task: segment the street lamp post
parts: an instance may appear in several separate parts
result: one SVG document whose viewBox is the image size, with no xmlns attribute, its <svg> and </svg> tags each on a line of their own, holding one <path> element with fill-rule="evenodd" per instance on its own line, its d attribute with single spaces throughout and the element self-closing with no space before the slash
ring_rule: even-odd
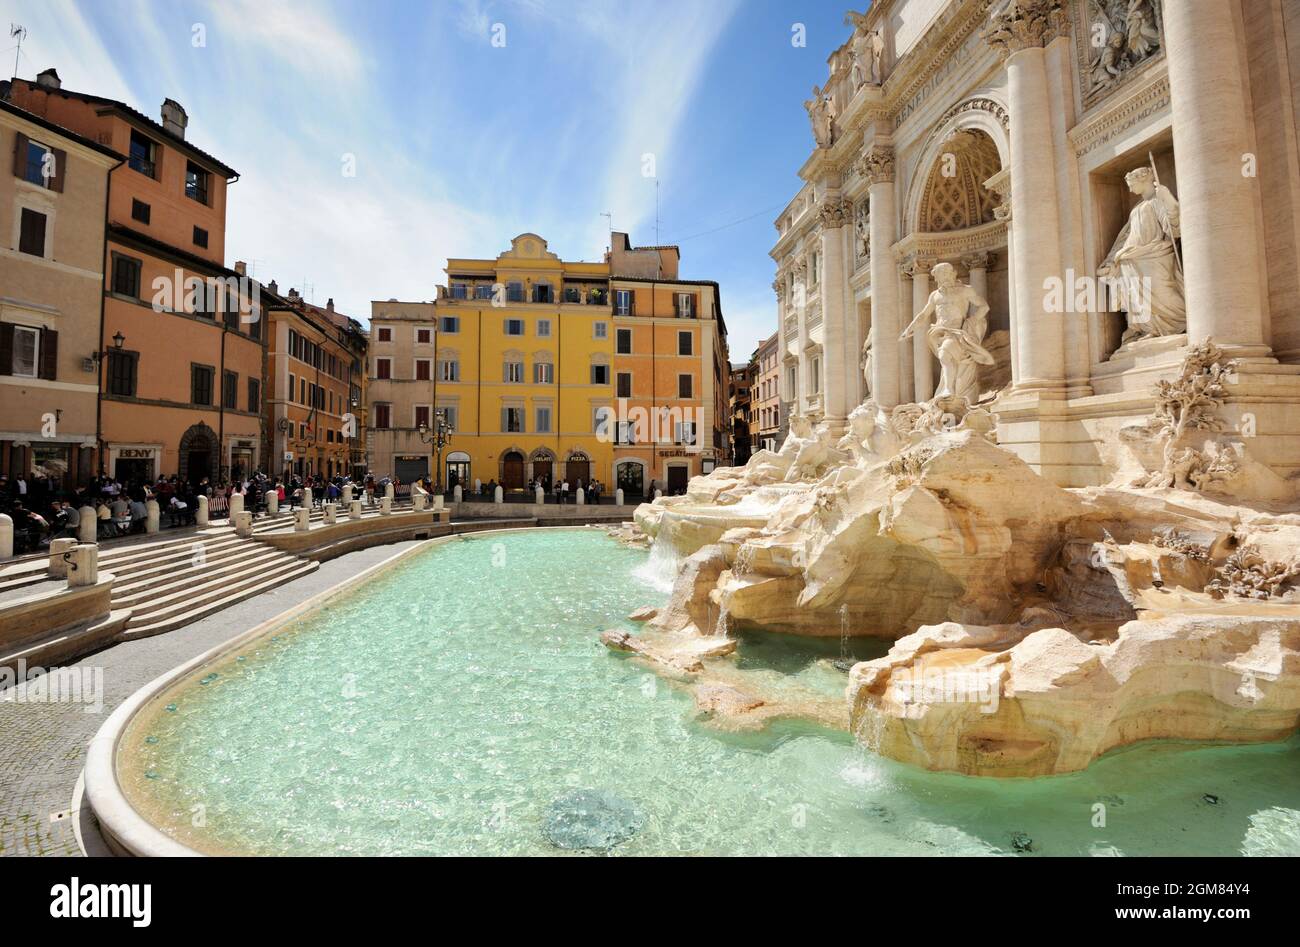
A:
<svg viewBox="0 0 1300 947">
<path fill-rule="evenodd" d="M 436 411 L 432 430 L 426 423 L 420 424 L 418 430 L 422 443 L 433 445 L 435 454 L 435 489 L 438 494 L 443 493 L 441 458 L 443 450 L 451 438 L 450 428 L 443 411 Z"/>
</svg>

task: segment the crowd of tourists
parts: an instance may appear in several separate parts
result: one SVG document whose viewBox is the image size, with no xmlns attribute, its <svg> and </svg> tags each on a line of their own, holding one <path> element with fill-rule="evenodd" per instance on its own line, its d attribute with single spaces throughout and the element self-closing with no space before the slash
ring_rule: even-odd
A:
<svg viewBox="0 0 1300 947">
<path fill-rule="evenodd" d="M 273 477 L 258 472 L 232 480 L 203 477 L 192 480 L 173 475 L 152 480 L 99 476 L 83 486 L 65 487 L 59 476 L 24 474 L 11 478 L 0 474 L 0 511 L 13 520 L 15 554 L 38 551 L 57 538 L 79 538 L 82 534 L 82 518 L 92 511 L 96 520 L 95 537 L 100 540 L 147 532 L 148 501 L 158 502 L 160 528 L 195 525 L 201 496 L 206 498 L 210 519 L 226 518 L 232 495 L 243 495 L 245 509 L 257 516 L 265 514 L 269 506 L 268 495 L 274 491 L 280 506 L 290 509 L 303 505 L 307 488 L 311 488 L 313 505 L 340 500 L 347 479 L 342 476 Z M 390 481 L 371 477 L 352 481 L 357 498 L 374 505 Z"/>
</svg>

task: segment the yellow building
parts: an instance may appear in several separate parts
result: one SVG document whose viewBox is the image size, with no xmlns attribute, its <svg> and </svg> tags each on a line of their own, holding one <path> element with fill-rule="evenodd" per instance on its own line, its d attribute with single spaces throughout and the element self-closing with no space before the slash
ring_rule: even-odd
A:
<svg viewBox="0 0 1300 947">
<path fill-rule="evenodd" d="M 444 412 L 454 432 L 444 456 L 443 483 L 447 485 L 498 482 L 508 490 L 524 489 L 530 480 L 568 479 L 572 489 L 598 479 L 613 493 L 613 333 L 607 263 L 563 262 L 539 235 L 526 233 L 514 238 L 510 249 L 493 260 L 448 259 L 446 286 L 439 289 L 431 398 L 436 410 Z"/>
</svg>

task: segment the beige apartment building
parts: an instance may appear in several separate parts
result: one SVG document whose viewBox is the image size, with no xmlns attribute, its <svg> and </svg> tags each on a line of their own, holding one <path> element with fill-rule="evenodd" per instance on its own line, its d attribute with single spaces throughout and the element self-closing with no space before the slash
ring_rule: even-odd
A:
<svg viewBox="0 0 1300 947">
<path fill-rule="evenodd" d="M 11 174 L 0 174 L 0 345 L 0 473 L 12 478 L 21 474 L 54 475 L 64 487 L 85 484 L 96 472 L 98 381 L 102 354 L 99 346 L 109 172 L 125 159 L 113 151 L 0 99 L 0 154 L 13 155 Z"/>
<path fill-rule="evenodd" d="M 780 376 L 782 355 L 778 332 L 760 342 L 753 356 L 752 367 L 754 378 L 751 400 L 751 415 L 750 432 L 752 449 L 756 451 L 762 449 L 777 450 L 784 439 L 780 394 Z"/>
<path fill-rule="evenodd" d="M 366 401 L 368 405 L 367 454 L 370 472 L 378 477 L 395 476 L 404 484 L 433 474 L 432 448 L 421 440 L 419 429 L 421 423 L 433 427 L 436 321 L 434 302 L 372 301 Z"/>
</svg>

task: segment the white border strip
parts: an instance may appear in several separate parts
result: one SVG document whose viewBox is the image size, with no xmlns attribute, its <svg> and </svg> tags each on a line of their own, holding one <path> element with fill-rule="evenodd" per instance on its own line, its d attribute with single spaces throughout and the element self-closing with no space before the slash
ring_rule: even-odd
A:
<svg viewBox="0 0 1300 947">
<path fill-rule="evenodd" d="M 329 600 L 371 580 L 404 559 L 418 554 L 433 546 L 487 535 L 545 530 L 606 529 L 605 525 L 580 525 L 576 526 L 524 527 L 456 533 L 423 541 L 352 576 L 336 587 L 322 592 L 165 673 L 138 690 L 116 708 L 89 743 L 83 774 L 86 801 L 91 807 L 110 846 L 138 856 L 201 856 L 205 854 L 177 841 L 140 815 L 128 801 L 117 778 L 116 760 L 119 743 L 130 722 L 147 703 L 180 679 L 207 664 L 214 663 L 254 639 L 321 607 Z"/>
</svg>

